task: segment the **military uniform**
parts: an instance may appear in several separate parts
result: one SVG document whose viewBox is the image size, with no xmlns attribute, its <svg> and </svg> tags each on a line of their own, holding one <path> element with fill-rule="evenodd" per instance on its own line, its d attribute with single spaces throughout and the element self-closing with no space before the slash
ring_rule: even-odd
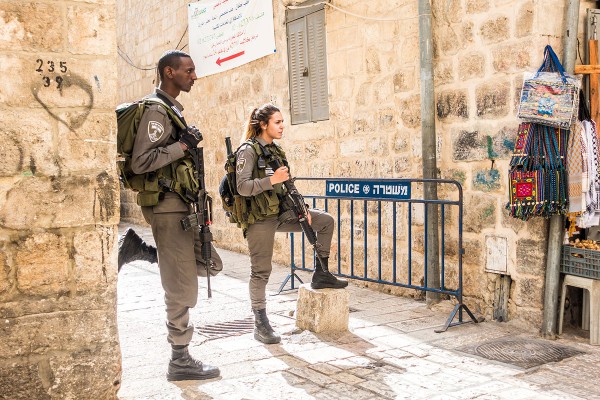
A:
<svg viewBox="0 0 600 400">
<path fill-rule="evenodd" d="M 155 205 L 146 198 L 138 199 L 144 218 L 151 226 L 153 235 L 157 248 L 161 281 L 165 292 L 165 301 L 167 317 L 168 342 L 174 345 L 187 345 L 191 340 L 193 328 L 189 323 L 189 308 L 196 306 L 198 293 L 198 276 L 206 276 L 206 270 L 201 254 L 201 244 L 197 229 L 183 231 L 180 220 L 192 213 L 189 204 L 183 201 L 179 194 L 161 189 Z M 141 174 L 159 170 L 178 162 L 187 156 L 179 143 L 177 130 L 162 105 L 150 105 L 145 111 L 140 121 L 134 144 L 131 165 L 134 173 Z M 157 88 L 149 97 L 157 98 L 157 93 L 167 98 L 179 112 L 183 110 L 182 105 L 165 92 Z M 214 272 L 222 270 L 222 261 L 211 243 L 212 268 Z M 145 196 L 142 192 L 137 196 Z"/>
<path fill-rule="evenodd" d="M 248 226 L 246 234 L 250 253 L 251 265 L 251 273 L 249 287 L 252 309 L 264 309 L 266 305 L 265 291 L 272 268 L 272 260 L 275 232 L 302 232 L 300 223 L 283 223 L 279 221 L 278 216 L 280 212 L 278 201 L 275 205 L 272 199 L 277 199 L 276 195 L 284 190 L 281 183 L 272 186 L 269 178 L 273 173 L 273 169 L 261 162 L 259 167 L 259 157 L 253 145 L 240 146 L 237 154 L 236 173 L 237 190 L 240 195 L 252 198 L 251 215 L 252 222 Z M 322 246 L 318 249 L 318 255 L 325 258 L 329 256 L 334 227 L 334 220 L 331 215 L 320 210 L 310 209 L 311 225 L 317 234 L 319 242 Z M 268 144 L 261 138 L 254 138 L 275 156 L 280 158 L 284 154 L 280 147 L 275 144 Z"/>
</svg>

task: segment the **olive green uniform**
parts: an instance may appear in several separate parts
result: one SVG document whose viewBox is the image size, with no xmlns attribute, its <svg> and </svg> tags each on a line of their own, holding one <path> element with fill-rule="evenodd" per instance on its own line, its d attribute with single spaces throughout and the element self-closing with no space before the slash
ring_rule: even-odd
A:
<svg viewBox="0 0 600 400">
<path fill-rule="evenodd" d="M 248 241 L 251 263 L 251 271 L 249 287 L 252 309 L 264 309 L 266 305 L 266 288 L 272 268 L 272 260 L 275 232 L 301 232 L 302 228 L 298 222 L 292 223 L 282 223 L 278 220 L 277 215 L 271 215 L 248 225 L 246 237 Z M 276 191 L 281 184 L 271 185 L 269 177 L 274 173 L 267 165 L 262 172 L 258 171 L 258 163 L 259 157 L 252 145 L 241 146 L 238 151 L 236 168 L 237 190 L 240 195 L 247 197 L 257 196 L 265 192 Z M 311 225 L 317 234 L 319 242 L 322 246 L 318 249 L 318 254 L 323 257 L 329 257 L 330 249 L 334 227 L 334 221 L 332 216 L 320 210 L 310 209 L 312 224 Z M 268 145 L 264 140 L 257 138 L 256 140 L 274 154 L 278 153 L 275 144 Z"/>
<path fill-rule="evenodd" d="M 179 220 L 192 213 L 190 206 L 176 193 L 168 191 L 159 195 L 158 204 L 151 206 L 142 206 L 142 212 L 146 222 L 150 224 L 157 249 L 161 281 L 165 294 L 165 302 L 167 318 L 168 342 L 175 345 L 187 345 L 191 340 L 194 328 L 189 323 L 189 308 L 196 306 L 198 294 L 198 276 L 206 276 L 205 265 L 201 255 L 201 244 L 197 229 L 184 231 Z M 141 119 L 135 139 L 132 156 L 132 168 L 134 173 L 139 174 L 154 171 L 177 162 L 186 156 L 178 140 L 177 131 L 163 107 L 159 105 L 150 105 L 145 111 Z M 222 261 L 211 243 L 211 259 L 213 263 L 212 269 L 217 271 L 222 269 Z M 182 105 L 165 92 L 157 88 L 149 97 L 156 98 L 156 93 L 160 93 L 171 101 L 179 113 L 183 109 Z"/>
</svg>

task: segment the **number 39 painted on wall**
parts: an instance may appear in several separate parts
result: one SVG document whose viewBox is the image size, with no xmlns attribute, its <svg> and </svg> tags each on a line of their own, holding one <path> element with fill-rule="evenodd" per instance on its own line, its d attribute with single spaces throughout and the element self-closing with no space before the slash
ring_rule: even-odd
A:
<svg viewBox="0 0 600 400">
<path fill-rule="evenodd" d="M 37 68 L 34 70 L 42 75 L 45 72 L 52 74 L 66 73 L 68 70 L 66 61 L 59 61 L 57 64 L 55 61 L 49 60 L 45 64 L 43 59 L 37 59 L 36 62 Z M 56 83 L 56 88 L 61 89 L 64 78 L 60 75 L 57 75 L 53 78 Z M 41 77 L 45 87 L 50 87 L 52 80 L 49 76 L 45 75 Z"/>
</svg>

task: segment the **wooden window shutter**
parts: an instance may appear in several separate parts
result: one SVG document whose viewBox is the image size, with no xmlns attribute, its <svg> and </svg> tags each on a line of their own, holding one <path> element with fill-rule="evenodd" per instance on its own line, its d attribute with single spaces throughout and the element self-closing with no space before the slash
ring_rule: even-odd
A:
<svg viewBox="0 0 600 400">
<path fill-rule="evenodd" d="M 309 77 L 305 75 L 308 67 L 307 44 L 307 33 L 306 18 L 301 18 L 287 24 L 288 34 L 288 54 L 289 76 L 291 107 L 291 123 L 294 124 L 306 123 L 311 121 L 310 108 L 310 88 Z"/>
<path fill-rule="evenodd" d="M 325 12 L 322 10 L 305 16 L 307 20 L 308 44 L 308 60 L 310 93 L 311 115 L 311 121 L 329 120 L 328 93 L 327 68 L 326 39 L 325 32 Z"/>
</svg>

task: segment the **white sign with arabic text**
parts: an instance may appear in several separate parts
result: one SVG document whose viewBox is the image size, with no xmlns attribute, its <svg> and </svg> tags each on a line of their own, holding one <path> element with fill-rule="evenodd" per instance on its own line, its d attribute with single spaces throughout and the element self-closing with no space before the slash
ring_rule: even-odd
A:
<svg viewBox="0 0 600 400">
<path fill-rule="evenodd" d="M 195 64 L 197 77 L 201 77 L 225 71 L 244 64 L 275 52 L 275 46 L 272 2 L 263 0 L 202 0 L 189 4 L 188 14 L 189 32 L 189 44 L 190 54 Z"/>
</svg>

